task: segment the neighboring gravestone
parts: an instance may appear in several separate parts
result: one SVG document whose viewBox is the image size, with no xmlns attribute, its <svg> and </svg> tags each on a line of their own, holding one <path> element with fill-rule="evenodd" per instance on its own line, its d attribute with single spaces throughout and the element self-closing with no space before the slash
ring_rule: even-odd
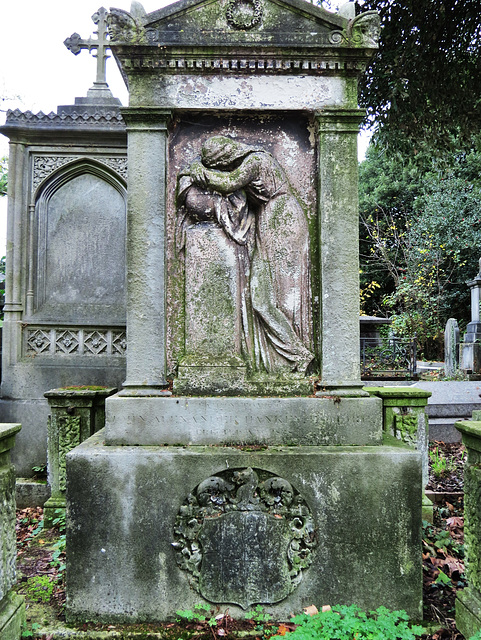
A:
<svg viewBox="0 0 481 640">
<path fill-rule="evenodd" d="M 457 592 L 456 601 L 456 626 L 466 638 L 470 638 L 481 630 L 481 539 L 479 533 L 481 525 L 481 472 L 480 468 L 481 454 L 481 427 L 480 416 L 473 413 L 473 421 L 456 422 L 456 428 L 462 433 L 462 439 L 467 451 L 467 458 L 464 470 L 464 479 L 465 499 L 464 503 L 466 558 L 466 572 L 468 587 Z"/>
<path fill-rule="evenodd" d="M 15 524 L 16 520 L 15 511 L 15 476 L 14 469 L 10 461 L 10 452 L 14 445 L 16 435 L 21 430 L 21 425 L 1 423 L 0 428 L 0 639 L 5 640 L 19 640 L 25 620 L 25 605 L 23 596 L 17 595 L 12 589 L 16 581 L 16 537 Z"/>
<path fill-rule="evenodd" d="M 479 261 L 479 271 L 477 275 L 473 280 L 466 283 L 470 288 L 471 292 L 471 321 L 467 326 L 463 341 L 461 344 L 461 355 L 462 368 L 466 373 L 476 375 L 481 373 L 481 328 L 480 313 L 481 291 L 481 258 Z"/>
<path fill-rule="evenodd" d="M 450 318 L 446 324 L 444 336 L 444 370 L 445 376 L 454 376 L 459 368 L 459 352 L 460 334 L 458 324 L 454 318 Z"/>
<path fill-rule="evenodd" d="M 125 246 L 127 161 L 125 124 L 120 114 L 120 101 L 112 96 L 105 80 L 105 8 L 91 16 L 97 26 L 98 38 L 83 40 L 75 33 L 67 42 L 75 54 L 83 47 L 97 52 L 97 78 L 85 98 L 76 98 L 74 105 L 59 106 L 55 114 L 9 111 L 0 132 L 10 138 L 9 162 L 6 299 L 4 307 L 2 393 L 0 404 L 3 420 L 23 423 L 13 455 L 17 475 L 29 477 L 34 466 L 40 466 L 46 462 L 48 406 L 43 394 L 50 389 L 70 385 L 101 385 L 119 388 L 125 376 Z"/>
<path fill-rule="evenodd" d="M 357 133 L 363 113 L 357 108 L 357 80 L 377 47 L 380 17 L 374 12 L 344 18 L 301 0 L 183 0 L 147 15 L 136 2 L 131 13 L 113 8 L 108 16 L 111 49 L 128 81 L 131 105 L 122 111 L 128 130 L 127 343 L 127 378 L 120 393 L 106 400 L 106 428 L 67 454 L 67 615 L 69 620 L 140 621 L 172 618 L 181 601 L 183 608 L 212 603 L 242 618 L 245 608 L 259 604 L 280 620 L 310 603 L 356 603 L 370 610 L 382 605 L 421 616 L 421 455 L 404 444 L 382 445 L 382 401 L 363 390 L 359 362 L 359 292 L 357 178 Z"/>
<path fill-rule="evenodd" d="M 50 390 L 44 394 L 48 401 L 50 412 L 47 426 L 48 444 L 48 480 L 51 491 L 51 495 L 44 505 L 44 524 L 48 529 L 53 525 L 53 521 L 59 516 L 58 509 L 65 511 L 66 469 L 66 456 L 68 452 L 105 426 L 105 399 L 118 390 L 114 388 L 61 388 Z"/>
</svg>

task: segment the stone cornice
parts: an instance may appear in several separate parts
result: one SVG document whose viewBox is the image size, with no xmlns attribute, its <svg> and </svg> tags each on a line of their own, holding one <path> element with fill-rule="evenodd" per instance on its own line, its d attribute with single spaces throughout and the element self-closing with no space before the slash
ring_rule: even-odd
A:
<svg viewBox="0 0 481 640">
<path fill-rule="evenodd" d="M 240 50 L 236 53 L 219 51 L 170 51 L 165 48 L 159 50 L 148 47 L 132 48 L 118 45 L 115 49 L 115 55 L 120 62 L 125 73 L 155 70 L 162 70 L 165 74 L 180 75 L 184 74 L 237 75 L 357 75 L 364 70 L 370 57 L 362 51 L 346 51 L 343 57 L 336 51 L 310 51 L 258 52 Z"/>
<path fill-rule="evenodd" d="M 117 109 L 82 112 L 62 113 L 58 114 L 53 112 L 46 114 L 40 111 L 36 114 L 30 111 L 23 112 L 18 109 L 13 110 L 8 110 L 5 125 L 6 128 L 10 125 L 29 125 L 46 127 L 71 126 L 79 127 L 77 126 L 114 127 L 125 128 L 125 124 L 119 110 Z"/>
</svg>

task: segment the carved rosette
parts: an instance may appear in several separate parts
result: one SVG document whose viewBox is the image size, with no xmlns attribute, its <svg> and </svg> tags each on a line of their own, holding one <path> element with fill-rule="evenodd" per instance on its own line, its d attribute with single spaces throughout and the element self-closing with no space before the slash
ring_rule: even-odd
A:
<svg viewBox="0 0 481 640">
<path fill-rule="evenodd" d="M 282 600 L 292 593 L 302 579 L 304 570 L 310 566 L 316 542 L 313 517 L 306 502 L 287 480 L 259 468 L 230 469 L 208 478 L 198 485 L 181 506 L 175 524 L 173 545 L 179 567 L 189 573 L 192 587 L 210 602 L 234 603 L 246 608 L 254 604 L 272 604 Z"/>
<path fill-rule="evenodd" d="M 227 23 L 233 28 L 237 30 L 249 30 L 260 24 L 262 20 L 263 14 L 262 8 L 260 0 L 232 0 L 228 4 L 226 10 L 226 15 Z"/>
</svg>

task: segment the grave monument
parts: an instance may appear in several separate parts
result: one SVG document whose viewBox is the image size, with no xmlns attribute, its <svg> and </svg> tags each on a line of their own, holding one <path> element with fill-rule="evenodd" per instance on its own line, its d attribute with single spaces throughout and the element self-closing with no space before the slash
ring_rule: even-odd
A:
<svg viewBox="0 0 481 640">
<path fill-rule="evenodd" d="M 106 427 L 67 455 L 67 614 L 70 621 L 98 620 L 123 622 L 164 620 L 203 601 L 242 618 L 244 609 L 260 603 L 278 620 L 310 604 L 356 603 L 363 607 L 405 608 L 413 617 L 421 616 L 421 454 L 398 442 L 382 439 L 382 399 L 367 395 L 360 380 L 357 185 L 357 135 L 362 113 L 357 106 L 357 80 L 377 47 L 380 20 L 374 11 L 355 16 L 352 2 L 341 16 L 300 0 L 183 0 L 147 15 L 137 2 L 129 12 L 113 8 L 107 17 L 111 49 L 129 86 L 130 105 L 122 110 L 128 133 L 127 276 L 127 375 L 121 391 L 106 400 Z"/>
<path fill-rule="evenodd" d="M 105 75 L 108 41 L 105 8 L 91 16 L 97 28 L 96 37 L 84 39 L 74 33 L 65 43 L 75 54 L 86 48 L 97 56 L 95 81 L 85 97 L 76 97 L 74 105 L 60 105 L 55 114 L 9 111 L 0 132 L 9 138 L 9 163 L 6 296 L 4 311 L 1 397 L 0 410 L 3 420 L 23 424 L 11 456 L 18 476 L 30 477 L 33 466 L 40 466 L 46 462 L 48 403 L 43 394 L 51 389 L 65 386 L 98 385 L 117 388 L 125 378 L 125 242 L 127 161 L 125 124 L 120 113 L 120 101 L 111 94 Z"/>
</svg>

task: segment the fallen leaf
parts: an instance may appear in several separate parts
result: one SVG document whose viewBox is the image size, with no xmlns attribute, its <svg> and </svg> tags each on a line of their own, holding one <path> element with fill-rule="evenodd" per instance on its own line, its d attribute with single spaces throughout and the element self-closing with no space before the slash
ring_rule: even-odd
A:
<svg viewBox="0 0 481 640">
<path fill-rule="evenodd" d="M 329 605 L 323 605 L 321 610 L 323 613 L 329 611 L 331 611 L 331 606 Z"/>
<path fill-rule="evenodd" d="M 281 636 L 287 635 L 285 634 L 289 632 L 289 630 L 285 625 L 281 624 L 280 624 L 276 633 Z"/>
<path fill-rule="evenodd" d="M 315 605 L 311 605 L 307 607 L 303 609 L 303 610 L 306 615 L 310 615 L 310 616 L 318 614 L 319 612 L 316 606 Z"/>
</svg>

